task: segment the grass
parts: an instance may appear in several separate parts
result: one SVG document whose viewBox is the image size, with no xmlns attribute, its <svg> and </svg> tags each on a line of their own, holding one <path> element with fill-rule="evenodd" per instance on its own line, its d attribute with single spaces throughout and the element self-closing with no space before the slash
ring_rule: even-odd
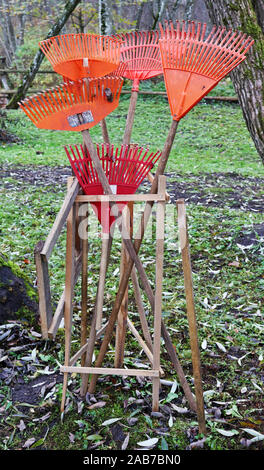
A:
<svg viewBox="0 0 264 470">
<path fill-rule="evenodd" d="M 213 206 L 189 203 L 187 207 L 193 272 L 194 288 L 207 416 L 208 433 L 204 445 L 204 449 L 241 449 L 241 439 L 250 437 L 244 429 L 252 429 L 260 433 L 264 432 L 263 413 L 263 301 L 264 271 L 262 239 L 249 248 L 242 248 L 237 241 L 240 235 L 251 231 L 256 224 L 264 224 L 263 213 L 221 206 Z M 106 403 L 100 408 L 91 408 L 92 402 L 80 401 L 78 391 L 80 385 L 78 376 L 71 376 L 67 408 L 63 424 L 60 420 L 59 405 L 62 384 L 57 382 L 50 397 L 45 393 L 41 405 L 25 409 L 23 417 L 12 400 L 9 387 L 2 384 L 0 390 L 3 401 L 3 417 L 0 422 L 1 448 L 18 449 L 30 438 L 35 437 L 33 446 L 48 449 L 83 449 L 93 445 L 99 450 L 120 448 L 120 443 L 113 432 L 129 434 L 129 449 L 137 448 L 137 442 L 158 437 L 156 449 L 185 449 L 192 442 L 200 441 L 195 416 L 172 412 L 171 405 L 185 407 L 184 397 L 179 387 L 172 393 L 169 388 L 163 388 L 160 401 L 165 418 L 152 417 L 146 404 L 151 402 L 151 384 L 140 383 L 135 379 L 103 378 L 96 399 Z M 246 178 L 264 178 L 264 170 L 245 125 L 239 105 L 200 103 L 181 121 L 167 170 L 174 174 L 190 183 L 193 190 L 205 173 L 239 174 Z M 46 238 L 65 195 L 65 187 L 41 186 L 30 184 L 11 177 L 3 179 L 0 206 L 1 229 L 0 250 L 21 267 L 34 285 L 35 279 L 33 248 L 38 241 Z M 62 145 L 81 141 L 80 134 L 37 130 L 20 111 L 9 111 L 7 118 L 8 130 L 22 139 L 22 144 L 5 145 L 0 147 L 0 164 L 30 167 L 40 165 L 69 165 Z M 173 230 L 168 230 L 165 248 L 164 296 L 163 315 L 190 385 L 192 381 L 191 359 L 181 265 Z M 170 125 L 169 106 L 163 98 L 145 98 L 139 95 L 132 141 L 154 149 L 162 148 Z M 58 373 L 58 363 L 63 362 L 64 337 L 63 330 L 59 330 L 55 343 L 39 341 L 36 346 L 37 352 L 36 369 L 24 374 L 29 382 L 34 377 L 42 376 L 41 371 L 47 365 Z M 50 275 L 53 300 L 57 302 L 63 289 L 65 264 L 65 230 L 50 260 Z M 94 302 L 100 256 L 100 235 L 91 240 L 89 251 L 89 312 Z M 117 110 L 107 118 L 111 139 L 116 145 L 121 143 L 129 101 L 124 95 Z M 111 273 L 107 277 L 107 295 L 105 301 L 105 312 L 110 311 L 119 278 L 120 242 L 114 239 Z M 154 246 L 150 239 L 142 244 L 142 260 L 153 283 L 154 280 Z M 145 362 L 132 335 L 128 333 L 125 360 L 127 367 L 133 367 L 136 359 Z M 80 287 L 78 283 L 74 304 L 73 348 L 77 347 L 80 324 Z M 177 380 L 169 360 L 163 352 L 160 362 L 169 380 Z M 130 318 L 139 327 L 131 290 Z M 13 353 L 9 356 L 16 364 L 23 363 L 23 353 Z M 91 131 L 94 141 L 102 141 L 99 126 Z M 224 198 L 230 188 L 215 187 L 215 192 Z M 105 360 L 110 364 L 113 357 L 114 341 Z M 119 419 L 111 425 L 103 425 L 108 419 Z M 21 418 L 26 424 L 26 429 L 18 428 Z M 166 405 L 172 414 L 172 419 L 165 413 Z M 150 307 L 144 297 L 147 314 Z M 254 199 L 254 191 L 247 196 Z M 255 448 L 263 448 L 262 441 Z M 223 435 L 223 430 L 232 434 Z"/>
<path fill-rule="evenodd" d="M 221 172 L 236 172 L 246 175 L 252 175 L 256 176 L 264 174 L 263 166 L 250 137 L 242 116 L 242 111 L 238 105 L 231 104 L 207 103 L 203 102 L 198 105 L 180 122 L 177 134 L 170 157 L 167 169 L 178 173 Z M 23 115 L 21 110 L 8 112 L 7 124 L 10 131 L 22 139 L 22 144 L 7 145 L 0 148 L 0 162 L 7 162 L 13 164 L 28 164 L 69 165 L 68 160 L 63 148 L 64 145 L 81 142 L 81 133 L 44 130 L 38 129 Z M 153 150 L 162 149 L 169 129 L 171 120 L 169 106 L 165 99 L 160 97 L 150 98 L 139 95 L 132 137 L 132 141 Z M 121 145 L 129 102 L 129 96 L 122 96 L 119 107 L 106 118 L 109 129 L 110 139 L 115 145 Z M 100 125 L 90 130 L 94 142 L 102 142 Z"/>
</svg>

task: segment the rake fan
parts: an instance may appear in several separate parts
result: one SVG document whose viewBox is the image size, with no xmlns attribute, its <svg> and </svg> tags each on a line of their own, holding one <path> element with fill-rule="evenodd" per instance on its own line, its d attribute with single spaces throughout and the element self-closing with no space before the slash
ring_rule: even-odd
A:
<svg viewBox="0 0 264 470">
<path fill-rule="evenodd" d="M 159 31 L 137 31 L 116 36 L 122 40 L 121 53 L 121 60 L 128 66 L 123 76 L 133 81 L 133 90 L 138 91 L 139 83 L 140 81 L 148 79 L 163 73 L 158 41 L 160 37 Z"/>
<path fill-rule="evenodd" d="M 92 78 L 104 76 L 110 74 L 118 67 L 120 60 L 120 53 L 121 41 L 118 37 L 103 36 L 91 34 L 83 34 L 69 34 L 57 36 L 47 39 L 39 43 L 40 48 L 47 58 L 56 72 L 73 80 L 87 77 Z"/>
<path fill-rule="evenodd" d="M 113 77 L 104 77 L 96 79 L 85 79 L 74 82 L 69 82 L 41 93 L 33 96 L 21 102 L 20 106 L 27 115 L 38 128 L 51 129 L 73 131 L 82 131 L 91 128 L 103 119 L 107 115 L 113 111 L 118 105 L 123 82 L 123 78 Z"/>
<path fill-rule="evenodd" d="M 117 37 L 122 40 L 121 53 L 121 60 L 125 63 L 127 67 L 122 76 L 133 81 L 130 105 L 127 119 L 126 128 L 123 141 L 124 146 L 130 143 L 136 104 L 139 88 L 140 81 L 148 79 L 163 73 L 159 45 L 159 41 L 160 35 L 159 31 L 140 31 L 117 35 Z"/>
<path fill-rule="evenodd" d="M 160 151 L 149 153 L 149 151 L 138 146 L 121 146 L 120 149 L 106 144 L 101 145 L 97 144 L 97 154 L 100 159 L 102 167 L 114 194 L 134 194 L 141 183 L 148 173 L 153 167 L 161 155 Z M 103 188 L 90 155 L 85 146 L 79 145 L 74 147 L 70 146 L 65 149 L 73 170 L 85 194 L 93 195 L 97 194 L 100 195 L 104 194 Z M 110 215 L 110 208 L 104 209 L 101 203 L 94 203 L 96 213 L 101 224 L 104 232 L 108 232 L 115 218 Z M 122 201 L 118 206 L 121 211 L 126 202 Z"/>
<path fill-rule="evenodd" d="M 206 28 L 206 24 L 190 22 L 186 26 L 186 23 L 177 21 L 175 29 L 173 24 L 167 25 L 165 32 L 161 26 L 161 34 L 162 38 L 159 41 L 166 87 L 172 116 L 174 120 L 178 121 L 184 116 L 229 73 L 245 59 L 247 52 L 254 42 L 252 38 L 246 36 L 244 33 L 228 31 L 223 27 L 214 27 L 205 39 Z"/>
</svg>

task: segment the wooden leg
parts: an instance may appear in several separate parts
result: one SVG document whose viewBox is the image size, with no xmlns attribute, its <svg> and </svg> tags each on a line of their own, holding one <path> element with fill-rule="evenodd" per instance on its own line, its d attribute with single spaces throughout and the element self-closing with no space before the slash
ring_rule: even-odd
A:
<svg viewBox="0 0 264 470">
<path fill-rule="evenodd" d="M 141 296 L 139 283 L 136 272 L 135 267 L 133 267 L 132 270 L 131 275 L 133 286 L 135 298 L 137 306 L 141 324 L 142 331 L 147 345 L 150 350 L 151 352 L 153 348 L 152 345 L 152 341 L 149 329 L 145 312 L 144 307 Z"/>
<path fill-rule="evenodd" d="M 128 287 L 127 287 L 125 295 L 122 301 L 117 320 L 116 334 L 115 353 L 115 367 L 119 368 L 123 366 L 125 343 L 126 332 L 127 326 L 128 302 Z M 122 216 L 123 218 L 123 222 L 130 233 L 130 237 L 134 236 L 133 235 L 133 202 L 129 202 L 123 210 Z M 126 251 L 124 244 L 122 240 L 122 248 L 120 268 L 120 276 L 122 276 L 124 271 L 127 269 L 128 259 L 128 255 Z"/>
<path fill-rule="evenodd" d="M 165 202 L 157 202 L 156 221 L 156 282 L 155 299 L 154 322 L 154 333 L 153 356 L 153 370 L 160 370 L 160 351 L 161 329 L 162 307 L 162 291 L 163 269 L 164 247 L 164 232 L 165 210 Z M 160 377 L 153 377 L 153 386 L 152 411 L 158 411 L 159 407 L 159 397 Z M 160 193 L 165 192 L 166 186 L 166 176 L 160 177 L 159 191 Z"/>
<path fill-rule="evenodd" d="M 46 256 L 41 254 L 42 249 L 44 245 L 43 240 L 36 245 L 34 252 L 36 268 L 37 280 L 38 291 L 39 297 L 39 308 L 41 327 L 41 331 L 43 339 L 48 339 L 48 331 L 50 326 L 52 322 L 52 307 L 49 276 L 48 267 L 48 261 Z"/>
<path fill-rule="evenodd" d="M 82 274 L 81 297 L 81 346 L 85 345 L 87 338 L 87 284 L 88 254 L 88 232 L 82 234 L 81 244 L 82 248 Z M 81 365 L 84 366 L 85 362 L 85 356 L 83 353 L 81 360 Z M 88 213 L 88 204 L 87 206 L 87 215 Z"/>
<path fill-rule="evenodd" d="M 75 235 L 76 223 L 75 225 L 76 217 L 76 208 L 74 203 L 67 220 L 67 230 L 66 253 L 66 265 L 65 288 L 65 301 L 64 312 L 65 334 L 65 359 L 64 363 L 66 367 L 69 365 L 70 358 L 71 344 L 72 316 L 73 285 L 74 285 L 75 257 Z M 68 376 L 68 372 L 65 372 L 64 375 L 62 396 L 61 405 L 61 412 L 64 411 L 66 396 Z"/>
<path fill-rule="evenodd" d="M 189 246 L 185 205 L 183 199 L 177 203 L 178 216 L 179 235 L 183 269 L 186 300 L 187 314 L 189 326 L 189 331 L 192 357 L 195 391 L 197 410 L 197 415 L 200 433 L 206 434 L 206 428 L 204 408 L 203 390 L 202 383 L 200 359 L 200 353 L 198 339 L 194 300 L 193 290 L 192 275 Z"/>
<path fill-rule="evenodd" d="M 98 311 L 100 307 L 98 304 L 98 300 L 100 297 L 101 287 L 98 283 L 95 307 L 93 314 L 90 330 L 89 338 L 86 350 L 85 367 L 91 366 L 94 349 L 98 330 L 96 326 L 97 325 Z M 102 271 L 105 277 L 108 267 L 110 258 L 111 249 L 113 238 L 111 234 L 109 234 L 109 239 L 104 240 L 107 244 L 105 243 L 106 258 L 106 262 L 105 269 Z M 82 375 L 81 396 L 85 395 L 87 391 L 88 381 L 88 377 L 87 373 Z M 105 263 L 105 256 L 104 261 Z M 103 286 L 104 288 L 104 281 Z M 102 241 L 103 243 L 103 238 Z"/>
<path fill-rule="evenodd" d="M 106 274 L 108 262 L 109 243 L 109 239 L 108 234 L 102 233 L 101 256 L 98 287 L 96 303 L 96 330 L 100 329 L 102 325 L 103 303 L 104 298 L 105 284 Z"/>
</svg>

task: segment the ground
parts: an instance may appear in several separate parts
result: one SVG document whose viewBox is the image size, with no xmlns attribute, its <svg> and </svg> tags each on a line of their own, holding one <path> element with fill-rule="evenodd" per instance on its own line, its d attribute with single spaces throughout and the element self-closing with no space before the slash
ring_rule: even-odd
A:
<svg viewBox="0 0 264 470">
<path fill-rule="evenodd" d="M 62 385 L 59 363 L 63 363 L 64 332 L 60 329 L 54 342 L 41 340 L 39 326 L 20 321 L 12 321 L 0 326 L 0 381 L 1 411 L 0 432 L 2 449 L 130 449 L 145 448 L 138 443 L 147 441 L 146 448 L 161 449 L 263 449 L 264 428 L 263 413 L 264 360 L 263 355 L 263 298 L 264 276 L 263 251 L 264 220 L 263 216 L 264 172 L 244 126 L 238 105 L 201 105 L 182 125 L 167 171 L 167 189 L 171 197 L 169 206 L 173 209 L 176 198 L 184 198 L 187 205 L 194 287 L 208 432 L 206 436 L 199 435 L 195 414 L 190 411 L 164 348 L 160 359 L 165 375 L 160 396 L 160 409 L 158 413 L 151 413 L 151 384 L 145 379 L 110 377 L 101 377 L 94 397 L 88 394 L 83 401 L 79 396 L 80 378 L 74 375 L 70 377 L 66 411 L 62 421 L 59 410 Z M 0 149 L 0 165 L 2 177 L 1 215 L 2 219 L 0 251 L 10 256 L 31 279 L 33 286 L 36 282 L 33 253 L 35 244 L 47 236 L 65 195 L 66 182 L 72 171 L 61 151 L 53 151 L 65 143 L 65 135 L 35 130 L 15 111 L 10 118 L 11 130 L 23 139 L 23 144 L 13 144 Z M 174 231 L 169 221 L 165 250 L 164 300 L 163 316 L 191 387 L 193 383 L 181 264 Z M 153 141 L 156 129 L 147 127 L 143 111 L 165 130 L 168 122 L 167 115 L 163 118 L 164 101 L 156 99 L 155 103 L 143 99 L 139 100 L 134 139 Z M 64 281 L 65 231 L 49 262 L 54 305 L 58 302 Z M 100 238 L 96 235 L 90 244 L 88 289 L 89 293 L 88 310 L 91 311 L 95 296 L 100 254 Z M 118 281 L 120 242 L 115 239 L 110 273 L 107 279 L 107 294 L 105 300 L 105 315 L 110 310 Z M 128 367 L 147 367 L 147 361 L 129 333 L 124 363 Z M 152 282 L 154 278 L 152 241 L 148 238 L 142 246 L 142 259 Z M 80 323 L 80 286 L 77 285 L 74 306 L 73 351 L 77 346 Z M 119 109 L 109 120 L 114 135 L 125 118 L 128 101 L 124 99 Z M 140 326 L 130 290 L 130 315 L 135 325 Z M 106 366 L 112 363 L 114 343 L 112 343 L 105 361 Z M 152 327 L 148 303 L 144 298 L 145 307 Z M 160 132 L 156 139 L 162 144 L 165 135 Z M 140 190 L 145 191 L 149 187 L 146 182 Z"/>
</svg>

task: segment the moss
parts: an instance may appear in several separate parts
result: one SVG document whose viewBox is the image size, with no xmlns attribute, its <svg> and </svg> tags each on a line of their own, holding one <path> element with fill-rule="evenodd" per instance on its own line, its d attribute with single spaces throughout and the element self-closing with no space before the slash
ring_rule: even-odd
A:
<svg viewBox="0 0 264 470">
<path fill-rule="evenodd" d="M 32 300 L 37 300 L 37 294 L 33 288 L 27 276 L 19 266 L 13 262 L 7 259 L 2 255 L 0 253 L 0 267 L 5 266 L 10 268 L 14 275 L 23 280 L 25 285 L 27 296 Z"/>
</svg>

